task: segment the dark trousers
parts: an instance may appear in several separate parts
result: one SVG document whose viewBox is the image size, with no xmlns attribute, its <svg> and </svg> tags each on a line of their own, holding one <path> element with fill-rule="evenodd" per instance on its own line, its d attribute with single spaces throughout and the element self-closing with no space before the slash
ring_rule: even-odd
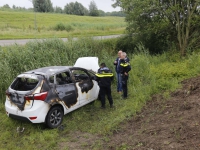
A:
<svg viewBox="0 0 200 150">
<path fill-rule="evenodd" d="M 122 75 L 122 84 L 123 94 L 123 98 L 127 98 L 128 89 L 127 86 L 128 76 L 124 75 Z"/>
<path fill-rule="evenodd" d="M 111 93 L 111 87 L 100 87 L 100 93 L 101 103 L 102 107 L 105 107 L 105 98 L 106 94 L 109 101 L 110 106 L 114 105 L 113 104 L 113 101 Z"/>
</svg>

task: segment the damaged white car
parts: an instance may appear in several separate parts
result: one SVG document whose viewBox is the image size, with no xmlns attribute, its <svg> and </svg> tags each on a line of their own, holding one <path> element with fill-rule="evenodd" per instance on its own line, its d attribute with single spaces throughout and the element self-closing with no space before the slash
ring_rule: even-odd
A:
<svg viewBox="0 0 200 150">
<path fill-rule="evenodd" d="M 56 128 L 62 123 L 63 117 L 66 114 L 93 101 L 97 99 L 99 92 L 99 88 L 98 84 L 95 80 L 95 73 L 99 69 L 98 61 L 98 57 L 82 57 L 77 60 L 74 66 L 53 66 L 41 68 L 33 70 L 20 74 L 12 83 L 6 91 L 6 99 L 5 106 L 6 112 L 8 116 L 16 119 L 25 120 L 29 121 L 33 123 L 46 123 L 48 127 L 52 128 Z"/>
</svg>

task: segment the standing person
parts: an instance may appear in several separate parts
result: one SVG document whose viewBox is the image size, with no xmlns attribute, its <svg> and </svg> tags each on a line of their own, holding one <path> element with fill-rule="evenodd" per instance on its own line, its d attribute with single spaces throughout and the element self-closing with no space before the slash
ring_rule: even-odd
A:
<svg viewBox="0 0 200 150">
<path fill-rule="evenodd" d="M 107 94 L 107 97 L 109 101 L 110 106 L 112 109 L 113 105 L 113 101 L 111 93 L 111 82 L 113 79 L 113 74 L 111 70 L 108 67 L 107 68 L 105 63 L 101 63 L 99 70 L 98 68 L 98 73 L 96 74 L 98 83 L 100 88 L 100 93 L 101 107 L 102 108 L 104 109 L 105 107 L 105 97 Z"/>
<path fill-rule="evenodd" d="M 122 81 L 123 97 L 125 99 L 127 98 L 128 90 L 127 83 L 129 74 L 128 73 L 131 69 L 130 63 L 129 63 L 127 58 L 126 57 L 126 53 L 124 52 L 122 52 L 120 59 L 120 72 L 122 80 L 120 81 Z"/>
<path fill-rule="evenodd" d="M 125 52 L 124 51 L 125 56 L 124 60 L 129 63 L 130 61 L 130 60 Z"/>
<path fill-rule="evenodd" d="M 115 69 L 117 76 L 117 92 L 121 94 L 122 90 L 121 73 L 120 75 L 120 59 L 122 52 L 122 50 L 118 51 L 118 56 L 115 61 L 114 63 L 115 67 Z"/>
</svg>

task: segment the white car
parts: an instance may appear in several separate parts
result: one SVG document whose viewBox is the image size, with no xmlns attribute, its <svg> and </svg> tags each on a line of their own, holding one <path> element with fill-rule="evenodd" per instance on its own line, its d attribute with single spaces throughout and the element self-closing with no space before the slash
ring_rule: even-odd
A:
<svg viewBox="0 0 200 150">
<path fill-rule="evenodd" d="M 77 60 L 74 66 L 53 66 L 41 68 L 33 70 L 20 74 L 12 83 L 6 91 L 6 99 L 5 106 L 6 112 L 8 116 L 13 118 L 23 120 L 27 120 L 33 123 L 46 123 L 48 127 L 52 128 L 56 128 L 62 123 L 63 117 L 66 114 L 93 101 L 97 99 L 99 92 L 99 88 L 98 84 L 95 80 L 95 73 L 99 69 L 98 61 L 98 57 L 82 57 Z"/>
</svg>

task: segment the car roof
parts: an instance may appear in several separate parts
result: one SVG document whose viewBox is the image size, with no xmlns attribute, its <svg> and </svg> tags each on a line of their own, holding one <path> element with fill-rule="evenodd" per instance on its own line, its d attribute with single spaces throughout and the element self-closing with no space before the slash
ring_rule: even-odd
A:
<svg viewBox="0 0 200 150">
<path fill-rule="evenodd" d="M 32 70 L 25 72 L 25 74 L 37 74 L 46 75 L 50 75 L 55 74 L 55 73 L 69 70 L 69 69 L 74 67 L 71 66 L 47 66 L 49 67 L 45 67 Z"/>
</svg>

